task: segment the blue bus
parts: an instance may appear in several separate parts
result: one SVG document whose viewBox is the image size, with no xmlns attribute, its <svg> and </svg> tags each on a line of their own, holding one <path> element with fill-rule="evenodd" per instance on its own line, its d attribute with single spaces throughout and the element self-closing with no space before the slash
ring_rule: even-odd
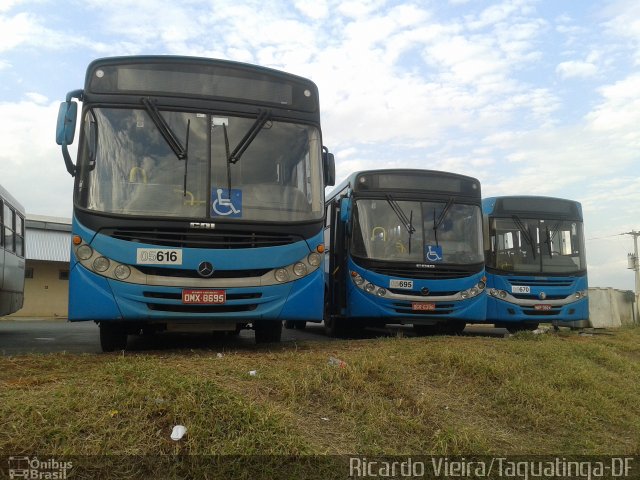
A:
<svg viewBox="0 0 640 480">
<path fill-rule="evenodd" d="M 512 331 L 536 329 L 540 323 L 552 323 L 556 326 L 585 327 L 589 325 L 587 270 L 583 229 L 583 218 L 581 204 L 575 201 L 557 198 L 534 196 L 502 196 L 483 199 L 483 208 L 489 239 L 486 245 L 487 297 L 487 321 Z"/>
<path fill-rule="evenodd" d="M 390 169 L 355 172 L 328 195 L 325 234 L 325 242 L 328 246 L 328 256 L 325 260 L 328 299 L 324 325 L 328 334 L 339 336 L 353 329 L 390 324 L 411 324 L 417 333 L 461 333 L 467 323 L 484 321 L 486 305 L 480 183 L 477 179 L 452 173 L 426 170 Z"/>
<path fill-rule="evenodd" d="M 25 211 L 23 207 L 16 199 L 11 196 L 7 190 L 0 186 L 0 316 L 14 313 L 23 307 L 24 297 L 25 267 L 25 243 L 24 239 L 25 217 Z"/>
<path fill-rule="evenodd" d="M 104 352 L 126 348 L 127 335 L 166 330 L 200 331 L 254 329 L 257 342 L 280 341 L 283 320 L 321 320 L 323 313 L 323 257 L 324 187 L 334 183 L 334 158 L 322 144 L 318 90 L 310 80 L 276 70 L 235 62 L 202 58 L 167 56 L 137 56 L 97 59 L 88 66 L 84 89 L 69 92 L 59 111 L 56 135 L 68 172 L 75 177 L 72 228 L 72 256 L 70 270 L 69 321 L 97 321 Z M 73 142 L 79 105 L 73 98 L 81 101 L 78 155 L 74 163 L 67 147 Z"/>
</svg>

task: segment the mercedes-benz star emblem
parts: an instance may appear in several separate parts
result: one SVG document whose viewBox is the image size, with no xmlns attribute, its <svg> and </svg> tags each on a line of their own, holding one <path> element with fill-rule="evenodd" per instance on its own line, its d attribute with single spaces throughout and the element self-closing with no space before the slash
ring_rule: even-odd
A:
<svg viewBox="0 0 640 480">
<path fill-rule="evenodd" d="M 421 290 L 422 295 L 426 296 L 429 295 L 430 291 L 429 288 L 425 287 L 424 286 Z"/>
<path fill-rule="evenodd" d="M 539 295 L 539 299 L 541 300 L 545 300 L 546 298 L 546 293 L 544 292 L 540 292 Z"/>
<path fill-rule="evenodd" d="M 213 274 L 214 270 L 212 263 L 208 262 L 205 261 L 200 263 L 197 269 L 199 275 L 202 277 L 208 278 L 209 277 Z"/>
</svg>

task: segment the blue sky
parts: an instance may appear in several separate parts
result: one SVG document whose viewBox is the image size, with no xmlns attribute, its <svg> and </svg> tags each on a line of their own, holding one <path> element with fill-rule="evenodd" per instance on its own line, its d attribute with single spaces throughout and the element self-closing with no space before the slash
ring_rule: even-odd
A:
<svg viewBox="0 0 640 480">
<path fill-rule="evenodd" d="M 336 155 L 338 181 L 351 172 L 363 168 L 406 167 L 448 170 L 480 178 L 484 195 L 535 194 L 571 198 L 583 203 L 591 286 L 633 289 L 633 272 L 627 269 L 627 253 L 633 249 L 631 237 L 620 234 L 640 227 L 640 3 L 633 0 L 511 0 L 505 1 L 435 0 L 428 1 L 339 0 L 280 1 L 218 0 L 153 1 L 149 0 L 2 0 L 0 7 L 0 166 L 0 182 L 33 214 L 70 217 L 72 184 L 54 140 L 57 107 L 67 91 L 82 87 L 87 63 L 98 57 L 135 54 L 180 54 L 214 57 L 260 64 L 311 78 L 318 84 L 321 100 L 324 142 Z"/>
</svg>

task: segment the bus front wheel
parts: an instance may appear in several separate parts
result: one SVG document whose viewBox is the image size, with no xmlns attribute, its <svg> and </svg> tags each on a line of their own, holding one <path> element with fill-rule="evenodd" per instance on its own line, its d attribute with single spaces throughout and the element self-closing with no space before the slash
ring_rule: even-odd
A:
<svg viewBox="0 0 640 480">
<path fill-rule="evenodd" d="M 126 349 L 127 341 L 127 332 L 125 328 L 118 323 L 104 323 L 100 323 L 100 341 L 102 352 L 112 352 Z"/>
</svg>

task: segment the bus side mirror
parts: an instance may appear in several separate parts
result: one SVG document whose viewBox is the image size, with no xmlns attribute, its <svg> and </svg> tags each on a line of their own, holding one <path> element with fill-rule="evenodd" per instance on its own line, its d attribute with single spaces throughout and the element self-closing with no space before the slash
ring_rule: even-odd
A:
<svg viewBox="0 0 640 480">
<path fill-rule="evenodd" d="M 335 185 L 335 162 L 334 155 L 328 151 L 327 147 L 323 147 L 322 158 L 323 162 L 324 182 L 324 186 L 331 186 Z"/>
<path fill-rule="evenodd" d="M 56 133 L 56 143 L 59 145 L 70 145 L 73 143 L 75 134 L 77 111 L 77 102 L 62 102 L 60 105 L 58 115 Z"/>
<path fill-rule="evenodd" d="M 61 103 L 58 115 L 56 133 L 56 143 L 61 146 L 66 168 L 71 176 L 75 176 L 76 168 L 72 161 L 67 146 L 73 143 L 76 125 L 77 109 L 77 103 L 67 99 L 66 102 Z"/>
<path fill-rule="evenodd" d="M 345 197 L 340 200 L 340 220 L 344 223 L 348 223 L 350 217 L 351 209 L 351 203 L 350 199 Z"/>
</svg>

